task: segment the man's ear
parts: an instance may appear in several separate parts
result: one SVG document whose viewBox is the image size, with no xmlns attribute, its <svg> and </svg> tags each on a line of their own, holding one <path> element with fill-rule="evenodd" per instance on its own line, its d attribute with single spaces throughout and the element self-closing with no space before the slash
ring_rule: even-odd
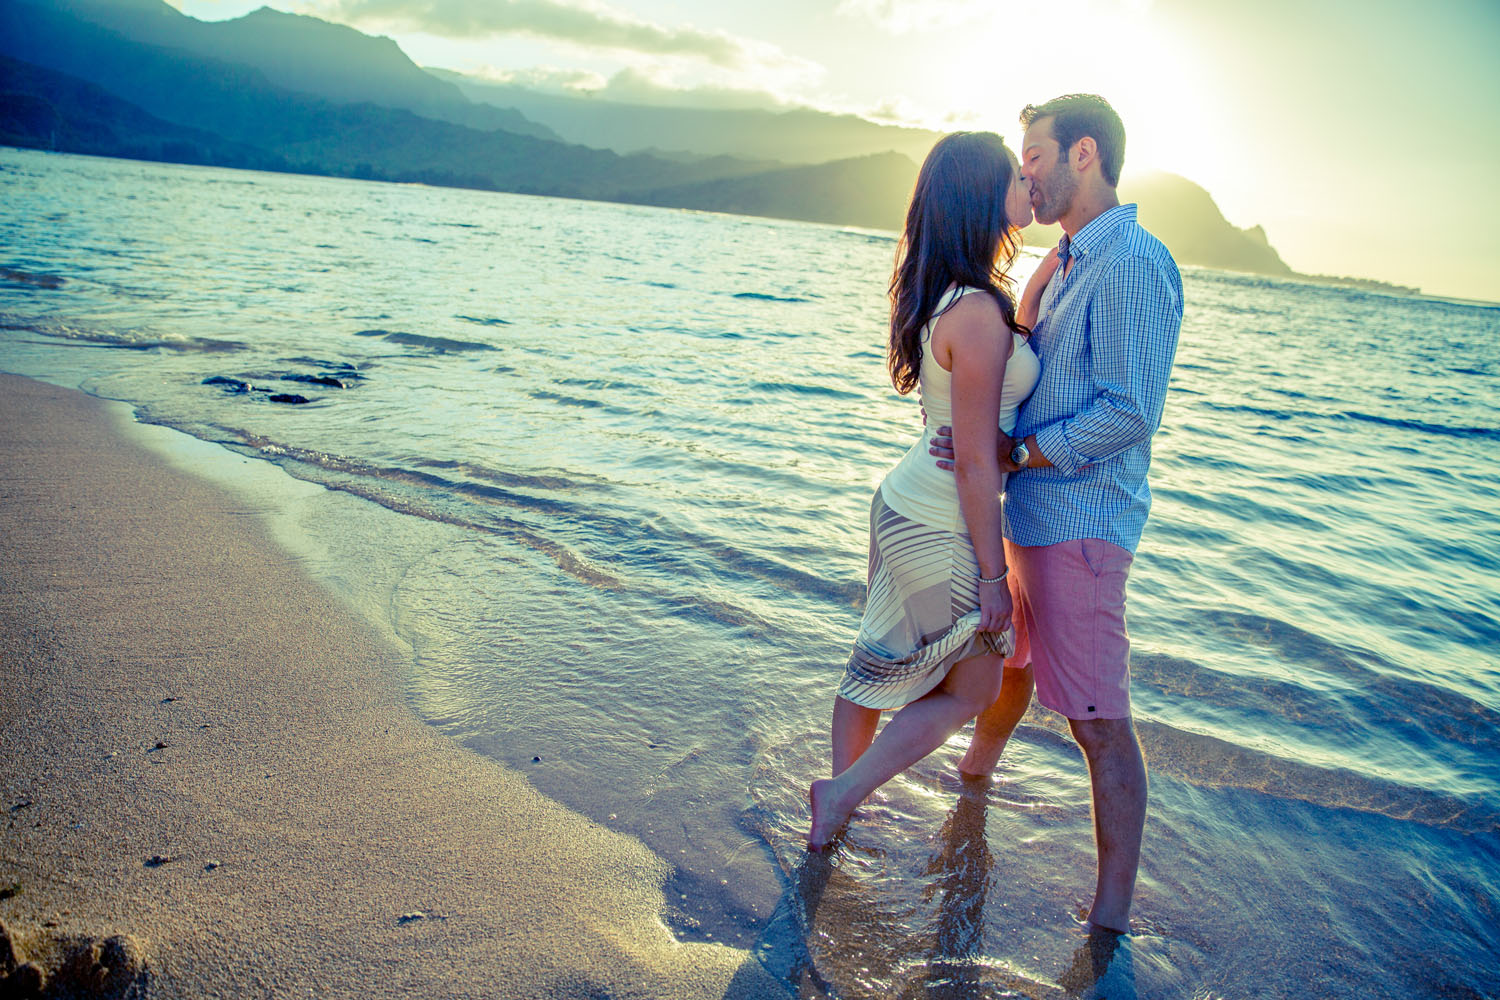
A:
<svg viewBox="0 0 1500 1000">
<path fill-rule="evenodd" d="M 1098 157 L 1097 143 L 1094 138 L 1086 135 L 1075 141 L 1071 150 L 1071 158 L 1074 169 L 1081 172 L 1087 169 L 1090 164 L 1096 162 Z"/>
</svg>

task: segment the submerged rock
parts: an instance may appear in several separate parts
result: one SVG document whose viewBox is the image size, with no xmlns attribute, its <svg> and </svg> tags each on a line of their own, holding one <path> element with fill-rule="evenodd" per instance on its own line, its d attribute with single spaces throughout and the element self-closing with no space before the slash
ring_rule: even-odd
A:
<svg viewBox="0 0 1500 1000">
<path fill-rule="evenodd" d="M 59 289 L 64 283 L 65 279 L 59 276 L 51 274 L 28 272 L 7 268 L 0 268 L 0 278 L 15 282 L 48 289 Z"/>
<path fill-rule="evenodd" d="M 142 995 L 149 973 L 142 947 L 133 937 L 119 934 L 105 937 L 64 933 L 26 936 L 28 950 L 38 955 L 35 959 L 23 953 L 10 929 L 0 922 L 0 996 L 8 998 L 59 997 L 87 997 L 115 1000 Z"/>
<path fill-rule="evenodd" d="M 312 401 L 307 398 L 299 394 L 287 393 L 278 393 L 269 396 L 269 401 L 275 403 L 280 403 L 294 405 L 306 404 Z"/>
<path fill-rule="evenodd" d="M 233 394 L 246 393 L 252 389 L 251 385 L 241 380 L 222 376 L 213 376 L 202 380 L 201 385 L 218 385 L 224 387 L 225 391 Z"/>
<path fill-rule="evenodd" d="M 280 376 L 280 380 L 320 385 L 338 388 L 346 388 L 344 382 L 334 376 L 323 374 L 318 375 L 296 374 L 286 374 Z"/>
</svg>

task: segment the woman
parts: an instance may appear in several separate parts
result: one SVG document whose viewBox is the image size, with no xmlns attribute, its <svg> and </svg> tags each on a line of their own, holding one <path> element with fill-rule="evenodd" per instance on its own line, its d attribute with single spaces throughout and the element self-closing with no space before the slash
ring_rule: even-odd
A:
<svg viewBox="0 0 1500 1000">
<path fill-rule="evenodd" d="M 918 389 L 930 425 L 952 424 L 956 472 L 940 470 L 928 453 L 925 431 L 879 487 L 872 502 L 869 586 L 865 615 L 833 708 L 833 778 L 814 781 L 809 792 L 812 814 L 809 849 L 827 846 L 867 794 L 938 747 L 1001 694 L 1003 657 L 1013 649 L 1012 608 L 1001 532 L 998 436 L 1014 429 L 1018 406 L 1036 384 L 1040 366 L 1026 339 L 1042 289 L 1057 264 L 1052 254 L 1028 289 L 1024 306 L 1031 314 L 1018 319 L 1006 272 L 1020 247 L 1019 229 L 1032 221 L 1028 186 L 999 136 L 985 132 L 950 134 L 936 143 L 921 168 L 909 207 L 890 289 L 892 305 L 887 364 L 898 393 Z M 1014 670 L 1019 704 L 1023 712 L 1030 692 L 1024 675 Z M 875 740 L 881 710 L 898 708 L 898 712 Z"/>
</svg>

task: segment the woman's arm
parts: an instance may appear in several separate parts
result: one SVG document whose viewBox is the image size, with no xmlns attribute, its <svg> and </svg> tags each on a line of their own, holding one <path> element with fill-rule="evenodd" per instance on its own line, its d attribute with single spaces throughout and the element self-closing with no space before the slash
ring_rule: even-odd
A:
<svg viewBox="0 0 1500 1000">
<path fill-rule="evenodd" d="M 1045 255 L 1038 267 L 1029 279 L 1017 309 L 1017 321 L 1029 329 L 1035 326 L 1038 316 L 1042 296 L 1060 262 L 1056 247 Z"/>
<path fill-rule="evenodd" d="M 932 344 L 936 361 L 952 373 L 952 391 L 956 485 L 961 509 L 983 577 L 998 577 L 1006 570 L 1000 515 L 1001 474 L 997 454 L 1000 396 L 1012 340 L 997 305 L 989 295 L 970 295 L 942 316 L 934 329 Z M 1012 607 L 1007 583 L 980 584 L 981 631 L 998 632 L 1009 626 Z"/>
</svg>

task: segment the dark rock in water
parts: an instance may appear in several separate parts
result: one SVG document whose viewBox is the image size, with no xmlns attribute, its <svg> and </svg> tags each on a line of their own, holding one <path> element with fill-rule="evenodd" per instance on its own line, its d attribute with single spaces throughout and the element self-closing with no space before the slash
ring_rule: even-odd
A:
<svg viewBox="0 0 1500 1000">
<path fill-rule="evenodd" d="M 498 349 L 490 344 L 452 339 L 443 337 L 423 335 L 399 331 L 391 331 L 383 329 L 356 331 L 355 336 L 364 337 L 379 337 L 392 343 L 429 350 L 438 353 L 444 353 L 466 351 L 494 351 Z"/>
<path fill-rule="evenodd" d="M 252 387 L 247 383 L 240 380 L 222 376 L 215 376 L 203 379 L 201 385 L 219 385 L 224 387 L 227 392 L 239 394 L 250 391 Z"/>
<path fill-rule="evenodd" d="M 62 286 L 64 279 L 59 276 L 50 274 L 26 272 L 3 267 L 0 271 L 0 278 L 15 282 L 48 289 L 56 289 Z"/>
<path fill-rule="evenodd" d="M 298 394 L 277 393 L 269 396 L 269 401 L 275 403 L 282 403 L 296 405 L 305 404 L 311 402 L 308 398 Z"/>
<path fill-rule="evenodd" d="M 0 982 L 0 986 L 5 988 L 5 995 L 28 1000 L 42 996 L 47 984 L 44 970 L 34 962 L 26 962 L 18 967 Z"/>
<path fill-rule="evenodd" d="M 0 920 L 0 977 L 7 975 L 15 969 L 19 961 L 8 927 Z"/>
<path fill-rule="evenodd" d="M 347 386 L 338 378 L 328 375 L 289 374 L 280 376 L 281 380 L 327 386 L 343 389 Z"/>
</svg>

